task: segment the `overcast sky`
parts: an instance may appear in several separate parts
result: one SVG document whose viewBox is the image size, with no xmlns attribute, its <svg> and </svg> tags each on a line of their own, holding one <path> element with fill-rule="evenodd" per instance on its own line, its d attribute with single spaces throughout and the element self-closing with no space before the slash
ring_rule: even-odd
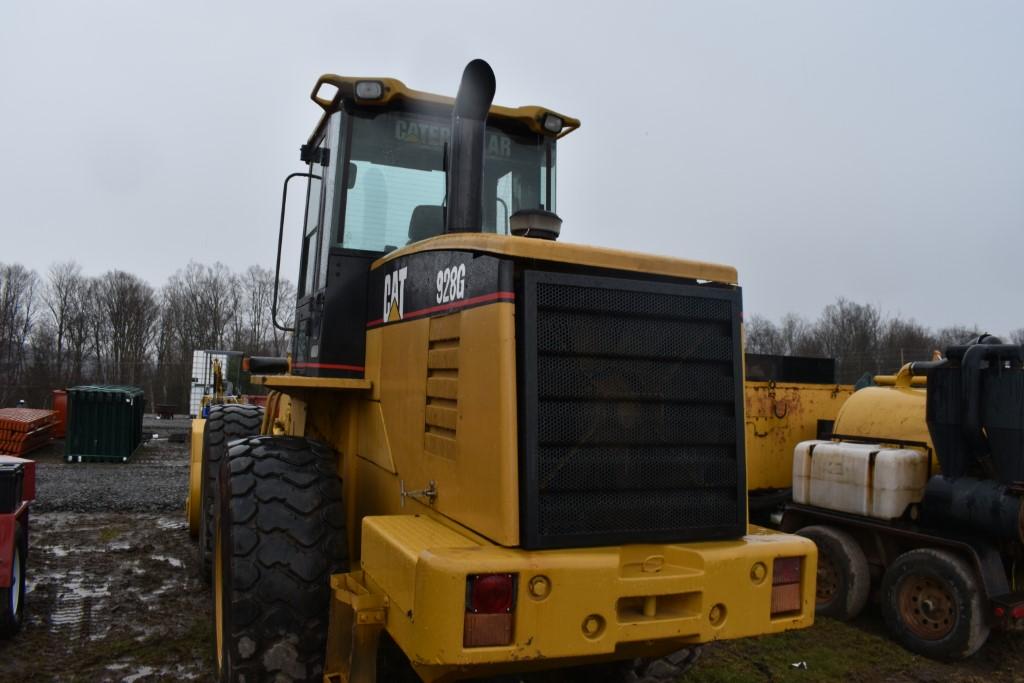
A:
<svg viewBox="0 0 1024 683">
<path fill-rule="evenodd" d="M 1024 281 L 1024 2 L 822 2 L 464 2 L 62 2 L 3 0 L 0 4 L 0 262 L 21 262 L 43 273 L 53 261 L 76 259 L 90 275 L 116 268 L 133 271 L 157 285 L 190 260 L 273 266 L 282 177 L 299 168 L 298 151 L 319 117 L 308 94 L 319 73 L 392 76 L 417 89 L 453 94 L 466 61 L 487 58 L 497 74 L 497 104 L 539 104 L 581 118 L 583 127 L 559 143 L 558 196 L 564 239 L 731 264 L 739 270 L 747 312 L 776 318 L 791 310 L 812 318 L 840 295 L 936 326 L 973 322 L 996 334 L 1024 325 L 1020 302 Z M 284 269 L 294 279 L 298 236 L 293 234 Z"/>
</svg>

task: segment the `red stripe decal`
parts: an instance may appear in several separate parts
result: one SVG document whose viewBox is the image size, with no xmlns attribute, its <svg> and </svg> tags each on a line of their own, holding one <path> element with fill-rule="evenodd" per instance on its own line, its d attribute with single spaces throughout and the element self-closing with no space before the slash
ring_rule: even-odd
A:
<svg viewBox="0 0 1024 683">
<path fill-rule="evenodd" d="M 514 301 L 515 297 L 514 292 L 499 291 L 497 292 L 430 307 L 407 313 L 399 320 L 392 322 L 398 322 L 439 312 L 455 310 L 479 304 L 495 301 Z M 383 319 L 377 319 L 367 323 L 367 327 L 373 327 L 381 325 L 385 322 Z"/>
<path fill-rule="evenodd" d="M 336 370 L 342 370 L 360 372 L 364 372 L 365 368 L 364 366 L 360 366 L 340 364 L 335 364 L 308 362 L 296 362 L 291 365 L 300 368 L 312 368 Z"/>
</svg>

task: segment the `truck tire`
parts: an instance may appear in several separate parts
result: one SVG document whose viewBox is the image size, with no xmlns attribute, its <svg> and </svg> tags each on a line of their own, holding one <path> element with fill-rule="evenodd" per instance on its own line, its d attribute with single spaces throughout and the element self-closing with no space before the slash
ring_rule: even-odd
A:
<svg viewBox="0 0 1024 683">
<path fill-rule="evenodd" d="M 985 615 L 979 582 L 975 573 L 964 559 L 946 550 L 923 548 L 909 551 L 898 557 L 885 572 L 882 584 L 882 610 L 884 619 L 892 637 L 913 652 L 933 659 L 956 660 L 971 656 L 985 643 L 991 629 Z"/>
<path fill-rule="evenodd" d="M 321 682 L 327 632 L 331 574 L 347 571 L 347 541 L 341 482 L 337 473 L 337 455 L 327 446 L 300 438 L 261 436 L 235 441 L 221 464 L 216 525 L 214 576 L 215 655 L 221 681 Z"/>
<path fill-rule="evenodd" d="M 259 406 L 239 404 L 211 405 L 204 429 L 201 464 L 200 497 L 201 505 L 198 541 L 199 557 L 198 568 L 201 578 L 207 582 L 211 581 L 214 528 L 213 523 L 216 504 L 217 480 L 220 464 L 231 441 L 258 434 L 263 416 L 263 408 Z"/>
<path fill-rule="evenodd" d="M 816 589 L 816 614 L 844 621 L 855 619 L 864 608 L 870 593 L 871 579 L 868 563 L 864 553 L 859 544 L 849 533 L 831 526 L 810 526 L 799 530 L 796 534 L 814 541 L 818 549 L 818 563 Z"/>
<path fill-rule="evenodd" d="M 24 620 L 25 584 L 27 545 L 20 521 L 15 524 L 15 532 L 13 542 L 13 553 L 10 571 L 10 586 L 6 588 L 0 588 L 0 638 L 11 638 L 20 631 Z"/>
</svg>

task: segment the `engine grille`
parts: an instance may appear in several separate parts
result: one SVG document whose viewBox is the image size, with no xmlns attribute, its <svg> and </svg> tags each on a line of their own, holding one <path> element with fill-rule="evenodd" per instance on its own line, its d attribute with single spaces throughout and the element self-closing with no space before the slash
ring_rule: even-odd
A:
<svg viewBox="0 0 1024 683">
<path fill-rule="evenodd" d="M 542 548 L 738 537 L 745 532 L 746 512 L 738 290 L 526 270 L 521 280 L 518 317 L 520 351 L 522 536 L 523 547 Z"/>
</svg>

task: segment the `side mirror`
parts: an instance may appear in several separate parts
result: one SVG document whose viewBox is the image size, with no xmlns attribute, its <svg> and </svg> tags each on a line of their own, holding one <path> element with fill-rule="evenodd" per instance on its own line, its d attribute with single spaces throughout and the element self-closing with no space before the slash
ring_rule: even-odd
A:
<svg viewBox="0 0 1024 683">
<path fill-rule="evenodd" d="M 354 162 L 349 162 L 347 169 L 347 189 L 352 190 L 356 183 L 357 171 L 357 167 Z"/>
</svg>

